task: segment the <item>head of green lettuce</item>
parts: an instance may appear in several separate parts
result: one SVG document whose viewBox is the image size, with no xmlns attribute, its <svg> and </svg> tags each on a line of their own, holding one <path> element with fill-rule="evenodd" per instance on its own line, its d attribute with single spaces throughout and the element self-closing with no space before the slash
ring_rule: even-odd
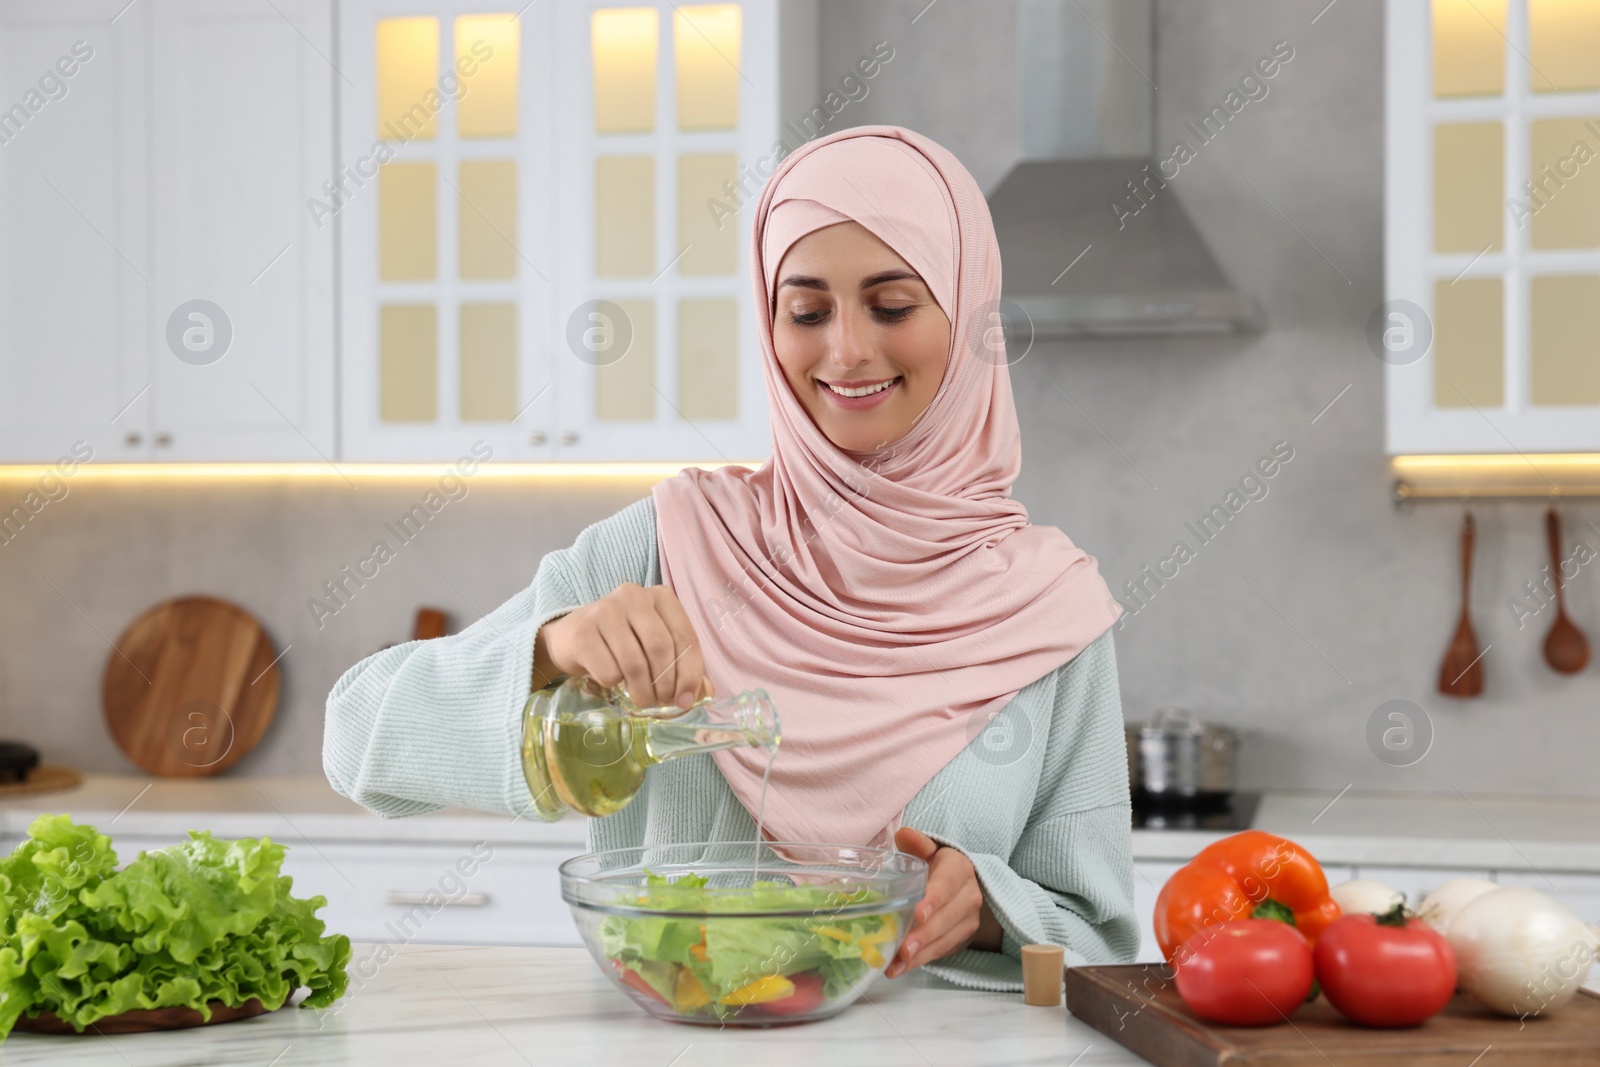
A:
<svg viewBox="0 0 1600 1067">
<path fill-rule="evenodd" d="M 286 848 L 266 838 L 219 841 L 206 831 L 193 831 L 184 843 L 142 854 L 121 870 L 109 837 L 64 815 L 44 815 L 30 825 L 28 838 L 0 863 L 0 1040 L 7 1036 L 19 1017 L 49 1011 L 82 1031 L 97 1020 L 129 1010 L 189 1006 L 209 1020 L 213 1000 L 234 1007 L 256 998 L 270 1011 L 281 1007 L 301 986 L 311 990 L 301 1007 L 326 1007 L 345 992 L 351 947 L 345 935 L 323 936 L 324 923 L 313 914 L 327 902 L 321 895 L 304 900 L 290 896 L 292 879 L 279 873 Z"/>
</svg>

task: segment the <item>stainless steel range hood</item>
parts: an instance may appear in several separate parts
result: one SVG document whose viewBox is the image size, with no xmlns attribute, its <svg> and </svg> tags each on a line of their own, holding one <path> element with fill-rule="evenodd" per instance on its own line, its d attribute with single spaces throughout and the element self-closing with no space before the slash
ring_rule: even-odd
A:
<svg viewBox="0 0 1600 1067">
<path fill-rule="evenodd" d="M 1154 154 L 1153 0 L 1017 0 L 1021 160 L 988 197 L 1003 260 L 1004 296 L 1028 314 L 1037 337 L 1247 333 L 1262 328 L 1257 301 L 1233 287 L 1179 201 L 1183 168 L 1162 167 Z"/>
</svg>

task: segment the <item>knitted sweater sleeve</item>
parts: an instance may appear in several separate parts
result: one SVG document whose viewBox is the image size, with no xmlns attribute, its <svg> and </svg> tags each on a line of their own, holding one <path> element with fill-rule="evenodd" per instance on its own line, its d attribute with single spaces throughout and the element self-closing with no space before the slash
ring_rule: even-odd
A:
<svg viewBox="0 0 1600 1067">
<path fill-rule="evenodd" d="M 602 597 L 623 583 L 660 584 L 654 501 L 649 495 L 583 530 L 572 546 L 549 553 L 541 561 L 530 585 L 456 635 L 395 645 L 355 663 L 335 684 L 326 702 L 323 759 L 324 772 L 335 791 L 384 816 L 405 816 L 453 806 L 513 814 L 534 813 L 520 760 L 521 716 L 532 687 L 533 648 L 538 629 L 547 622 Z"/>
<path fill-rule="evenodd" d="M 929 971 L 963 986 L 996 990 L 1021 990 L 1020 946 L 1044 942 L 1064 946 L 1066 966 L 1131 961 L 1138 952 L 1139 930 L 1134 908 L 1130 801 L 1119 687 L 1112 636 L 1109 631 L 1058 671 L 1051 726 L 1036 794 L 1027 821 L 1008 857 L 962 848 L 973 863 L 989 905 L 1003 928 L 1001 953 L 967 950 L 929 965 Z"/>
</svg>

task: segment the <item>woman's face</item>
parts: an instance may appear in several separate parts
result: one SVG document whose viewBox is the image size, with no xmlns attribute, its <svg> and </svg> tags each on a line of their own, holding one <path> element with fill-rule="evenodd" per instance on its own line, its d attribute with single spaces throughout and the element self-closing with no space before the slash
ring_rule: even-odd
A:
<svg viewBox="0 0 1600 1067">
<path fill-rule="evenodd" d="M 780 262 L 773 335 L 776 356 L 790 386 L 820 430 L 841 449 L 866 452 L 902 438 L 935 395 L 943 375 L 950 345 L 950 322 L 920 277 L 896 252 L 857 222 L 837 223 L 812 232 L 791 246 Z M 886 388 L 853 398 L 840 391 L 858 392 L 887 384 Z"/>
</svg>

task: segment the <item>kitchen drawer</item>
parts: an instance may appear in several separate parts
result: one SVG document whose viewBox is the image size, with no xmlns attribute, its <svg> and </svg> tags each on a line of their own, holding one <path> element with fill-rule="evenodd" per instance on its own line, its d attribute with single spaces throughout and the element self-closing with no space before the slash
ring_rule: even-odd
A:
<svg viewBox="0 0 1600 1067">
<path fill-rule="evenodd" d="M 351 844 L 295 847 L 285 865 L 301 894 L 315 892 L 329 899 L 323 914 L 331 927 L 356 939 L 388 942 L 573 945 L 581 943 L 567 907 L 560 898 L 557 868 L 570 854 L 568 849 L 478 844 L 410 846 Z"/>
<path fill-rule="evenodd" d="M 332 930 L 357 940 L 395 943 L 577 945 L 582 941 L 560 896 L 557 867 L 573 854 L 570 847 L 513 846 L 478 843 L 406 845 L 297 840 L 280 842 L 289 847 L 282 872 L 294 878 L 293 892 L 300 897 L 323 895 L 329 903 L 317 913 Z M 113 839 L 122 862 L 135 858 L 140 850 L 172 845 L 175 840 L 121 835 Z"/>
</svg>

